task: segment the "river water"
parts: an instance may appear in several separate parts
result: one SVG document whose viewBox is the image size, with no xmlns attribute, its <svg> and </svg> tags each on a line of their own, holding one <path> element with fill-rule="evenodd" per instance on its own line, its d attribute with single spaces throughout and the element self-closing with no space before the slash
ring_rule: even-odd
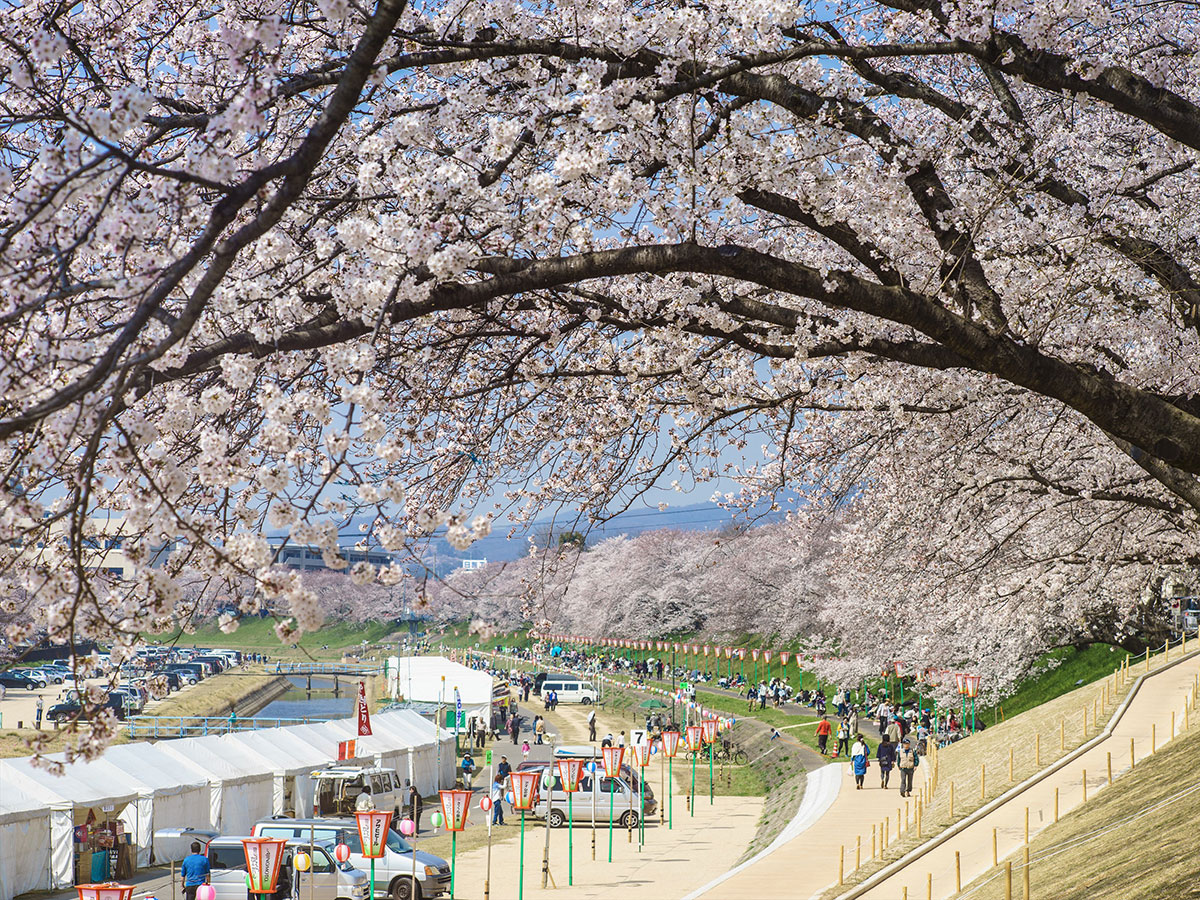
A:
<svg viewBox="0 0 1200 900">
<path fill-rule="evenodd" d="M 255 717 L 272 718 L 300 718 L 304 717 L 327 718 L 347 718 L 353 716 L 357 692 L 357 682 L 347 679 L 340 679 L 341 694 L 337 698 L 333 694 L 333 680 L 313 677 L 311 697 L 306 690 L 307 678 L 303 676 L 292 676 L 288 679 L 294 687 L 255 713 Z"/>
</svg>

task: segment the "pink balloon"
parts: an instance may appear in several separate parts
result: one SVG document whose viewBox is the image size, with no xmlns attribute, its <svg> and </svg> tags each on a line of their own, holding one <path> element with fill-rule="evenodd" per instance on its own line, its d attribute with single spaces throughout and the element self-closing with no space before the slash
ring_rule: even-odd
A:
<svg viewBox="0 0 1200 900">
<path fill-rule="evenodd" d="M 349 846 L 343 843 L 339 843 L 335 848 L 335 858 L 340 862 L 344 862 L 348 861 L 351 852 Z"/>
<path fill-rule="evenodd" d="M 216 894 L 215 888 L 210 884 L 205 884 L 199 886 L 196 892 L 196 896 L 197 900 L 215 900 Z"/>
<path fill-rule="evenodd" d="M 400 826 L 400 833 L 406 837 L 411 836 L 415 833 L 415 823 L 409 818 L 401 819 Z"/>
</svg>

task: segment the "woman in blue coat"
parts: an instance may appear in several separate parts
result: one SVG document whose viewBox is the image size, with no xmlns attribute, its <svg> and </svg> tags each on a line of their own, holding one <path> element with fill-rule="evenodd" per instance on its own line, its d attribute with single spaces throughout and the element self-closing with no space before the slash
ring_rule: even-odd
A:
<svg viewBox="0 0 1200 900">
<path fill-rule="evenodd" d="M 869 762 L 869 751 L 861 734 L 858 734 L 851 749 L 851 760 L 857 789 L 862 789 L 864 779 Z"/>
</svg>

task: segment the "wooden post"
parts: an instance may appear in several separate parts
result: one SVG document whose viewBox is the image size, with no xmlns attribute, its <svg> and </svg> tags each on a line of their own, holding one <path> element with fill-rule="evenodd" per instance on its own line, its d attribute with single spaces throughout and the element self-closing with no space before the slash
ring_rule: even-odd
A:
<svg viewBox="0 0 1200 900">
<path fill-rule="evenodd" d="M 1005 872 L 1005 881 L 1004 896 L 1005 900 L 1012 900 L 1012 866 L 1011 861 L 1006 861 Z"/>
<path fill-rule="evenodd" d="M 922 828 L 923 802 L 918 801 L 915 812 L 916 826 L 918 838 L 922 837 Z"/>
<path fill-rule="evenodd" d="M 873 823 L 872 826 L 871 849 L 871 859 L 875 859 L 876 855 L 876 833 L 877 825 Z"/>
<path fill-rule="evenodd" d="M 1041 741 L 1040 732 L 1036 735 L 1035 758 L 1035 763 L 1039 770 L 1042 764 L 1041 759 Z"/>
<path fill-rule="evenodd" d="M 839 849 L 838 884 L 843 886 L 844 882 L 844 868 L 845 848 L 843 844 Z"/>
<path fill-rule="evenodd" d="M 1107 763 L 1108 784 L 1111 788 L 1113 782 L 1112 765 L 1112 759 L 1111 752 L 1106 753 Z"/>
<path fill-rule="evenodd" d="M 897 827 L 896 838 L 899 839 L 901 832 L 901 825 L 900 810 L 898 807 L 897 812 Z"/>
<path fill-rule="evenodd" d="M 933 896 L 932 885 L 932 871 L 927 874 L 927 900 L 932 900 Z"/>
<path fill-rule="evenodd" d="M 1173 740 L 1175 736 L 1176 715 L 1174 709 L 1171 712 L 1171 729 L 1168 740 Z"/>
<path fill-rule="evenodd" d="M 1025 807 L 1024 826 L 1024 842 L 1027 846 L 1029 842 L 1029 831 L 1030 811 L 1028 806 Z"/>
<path fill-rule="evenodd" d="M 1055 787 L 1054 804 L 1054 823 L 1057 823 L 1059 816 L 1059 788 Z"/>
<path fill-rule="evenodd" d="M 1024 900 L 1031 900 L 1030 869 L 1030 852 L 1027 844 L 1024 849 L 1023 858 L 1024 865 L 1023 892 L 1023 896 Z"/>
<path fill-rule="evenodd" d="M 1082 774 L 1082 800 L 1085 804 L 1087 801 L 1087 773 L 1085 768 Z"/>
<path fill-rule="evenodd" d="M 902 887 L 902 900 L 908 900 L 908 888 L 906 885 Z"/>
<path fill-rule="evenodd" d="M 1134 768 L 1136 760 L 1135 759 L 1135 744 L 1134 739 L 1132 736 L 1130 739 L 1130 756 L 1131 764 L 1130 769 Z"/>
<path fill-rule="evenodd" d="M 1156 752 L 1156 724 L 1152 722 L 1152 731 L 1151 752 L 1152 754 Z"/>
<path fill-rule="evenodd" d="M 856 860 L 855 869 L 856 873 L 860 869 L 861 865 L 862 843 L 862 838 L 859 834 L 856 838 Z"/>
<path fill-rule="evenodd" d="M 992 845 L 993 867 L 998 866 L 998 829 L 994 826 L 992 836 Z"/>
<path fill-rule="evenodd" d="M 960 893 L 962 889 L 961 874 L 961 864 L 960 851 L 955 851 L 955 875 L 956 893 Z"/>
<path fill-rule="evenodd" d="M 881 823 L 881 858 L 889 843 L 890 831 L 890 818 L 885 818 Z"/>
</svg>

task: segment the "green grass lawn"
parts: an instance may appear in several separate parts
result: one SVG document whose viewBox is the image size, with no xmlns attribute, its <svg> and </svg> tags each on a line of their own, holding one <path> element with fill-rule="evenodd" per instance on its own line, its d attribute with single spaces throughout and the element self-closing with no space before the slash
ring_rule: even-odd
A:
<svg viewBox="0 0 1200 900">
<path fill-rule="evenodd" d="M 990 725 L 1002 718 L 1008 718 L 1041 705 L 1081 686 L 1109 676 L 1124 658 L 1124 651 L 1106 644 L 1095 644 L 1082 650 L 1067 648 L 1052 651 L 1041 658 L 1027 678 L 1018 684 L 1016 690 L 994 707 L 980 710 L 976 713 Z M 1059 662 L 1056 668 L 1050 668 L 1051 662 Z"/>
<path fill-rule="evenodd" d="M 166 645 L 212 647 L 261 652 L 273 658 L 340 658 L 346 650 L 357 649 L 363 640 L 373 645 L 395 632 L 394 626 L 389 622 L 347 623 L 329 623 L 317 632 L 303 634 L 296 645 L 285 645 L 280 643 L 274 632 L 275 621 L 271 619 L 246 618 L 235 632 L 226 635 L 214 624 L 197 628 L 194 633 L 188 634 L 177 631 L 160 635 L 147 635 L 146 640 Z"/>
</svg>

